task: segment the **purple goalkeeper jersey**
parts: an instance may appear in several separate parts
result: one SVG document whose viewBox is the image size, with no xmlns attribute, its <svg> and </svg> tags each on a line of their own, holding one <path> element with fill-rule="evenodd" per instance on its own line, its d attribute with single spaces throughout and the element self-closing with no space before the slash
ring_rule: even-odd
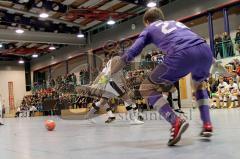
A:
<svg viewBox="0 0 240 159">
<path fill-rule="evenodd" d="M 141 53 L 142 49 L 147 45 L 151 43 L 155 44 L 160 50 L 167 54 L 173 54 L 183 49 L 191 47 L 205 42 L 205 40 L 198 35 L 191 31 L 188 27 L 181 23 L 176 21 L 162 21 L 160 20 L 153 23 L 146 27 L 135 42 L 123 56 L 124 62 L 128 62 L 132 60 Z"/>
</svg>

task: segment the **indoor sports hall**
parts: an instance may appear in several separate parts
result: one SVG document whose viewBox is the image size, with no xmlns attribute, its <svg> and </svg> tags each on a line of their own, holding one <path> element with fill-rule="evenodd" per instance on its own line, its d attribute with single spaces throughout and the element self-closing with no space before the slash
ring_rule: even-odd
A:
<svg viewBox="0 0 240 159">
<path fill-rule="evenodd" d="M 185 159 L 189 158 L 198 159 L 239 159 L 240 131 L 240 0 L 14 0 L 10 1 L 0 0 L 0 158 L 5 159 L 116 159 L 130 158 L 135 159 Z"/>
</svg>

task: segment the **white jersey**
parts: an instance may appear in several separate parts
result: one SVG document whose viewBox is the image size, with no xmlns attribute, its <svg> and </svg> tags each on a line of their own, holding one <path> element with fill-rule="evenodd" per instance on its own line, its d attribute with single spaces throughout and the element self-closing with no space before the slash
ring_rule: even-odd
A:
<svg viewBox="0 0 240 159">
<path fill-rule="evenodd" d="M 231 84 L 233 85 L 229 84 L 228 89 L 230 93 L 236 93 L 238 90 L 238 85 L 235 83 Z"/>
<path fill-rule="evenodd" d="M 112 81 L 114 82 L 119 89 L 123 92 L 125 92 L 126 84 L 124 76 L 122 70 L 119 71 L 111 75 L 110 74 L 111 69 L 114 64 L 114 59 L 110 59 L 107 63 L 105 67 L 104 67 L 102 71 L 98 76 L 91 87 L 96 88 L 107 91 L 102 95 L 105 97 L 111 98 L 114 93 L 115 96 L 119 96 L 119 93 L 113 87 L 110 83 Z"/>
<path fill-rule="evenodd" d="M 124 76 L 122 70 L 119 71 L 115 73 L 110 76 L 110 73 L 111 69 L 113 62 L 112 64 L 112 59 L 111 59 L 107 62 L 106 66 L 105 66 L 100 74 L 100 76 L 106 78 L 106 81 L 104 82 L 113 81 L 119 86 L 124 86 L 125 82 L 123 81 L 125 81 Z"/>
<path fill-rule="evenodd" d="M 221 83 L 220 82 L 218 86 L 218 90 L 220 93 L 224 93 L 228 88 L 228 84 L 225 82 Z"/>
</svg>

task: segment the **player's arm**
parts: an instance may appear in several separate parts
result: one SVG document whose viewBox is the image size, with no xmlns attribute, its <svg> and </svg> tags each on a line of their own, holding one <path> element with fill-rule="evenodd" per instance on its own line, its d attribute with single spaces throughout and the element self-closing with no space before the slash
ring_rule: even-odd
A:
<svg viewBox="0 0 240 159">
<path fill-rule="evenodd" d="M 128 50 L 122 57 L 123 61 L 126 63 L 130 62 L 137 56 L 141 53 L 144 47 L 150 43 L 149 41 L 149 37 L 147 29 L 145 29 L 139 36 L 132 46 Z"/>
<path fill-rule="evenodd" d="M 137 56 L 141 53 L 144 47 L 150 43 L 150 42 L 149 34 L 146 28 L 139 36 L 132 46 L 128 50 L 121 58 L 120 60 L 115 63 L 111 69 L 111 74 L 118 72 L 119 70 L 123 68 L 126 64 L 130 62 Z"/>
</svg>

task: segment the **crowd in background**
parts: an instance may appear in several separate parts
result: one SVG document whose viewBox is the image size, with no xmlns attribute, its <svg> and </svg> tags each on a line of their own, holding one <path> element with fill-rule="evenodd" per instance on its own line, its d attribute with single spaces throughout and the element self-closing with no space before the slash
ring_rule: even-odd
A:
<svg viewBox="0 0 240 159">
<path fill-rule="evenodd" d="M 60 75 L 56 77 L 58 78 L 53 78 L 49 77 L 49 80 L 45 81 L 44 79 L 43 82 L 35 82 L 33 85 L 33 91 L 39 90 L 42 89 L 46 89 L 50 88 L 63 93 L 67 93 L 72 92 L 74 91 L 74 87 L 78 85 L 84 85 L 89 83 L 89 71 L 87 70 L 81 70 L 79 73 L 79 81 L 76 74 L 74 73 L 69 74 L 65 75 Z"/>
<path fill-rule="evenodd" d="M 227 108 L 237 107 L 239 106 L 238 101 L 240 85 L 240 61 L 237 59 L 235 59 L 229 63 L 225 65 L 225 67 L 229 72 L 231 75 L 231 77 L 221 77 L 223 76 L 217 74 L 211 75 L 208 81 L 207 82 L 207 86 L 209 91 L 209 95 L 212 100 L 212 107 L 215 108 L 224 108 L 229 107 Z"/>
<path fill-rule="evenodd" d="M 232 57 L 236 55 L 236 53 L 240 54 L 240 25 L 236 32 L 235 38 L 233 40 L 231 37 L 227 32 L 224 32 L 222 35 L 220 34 L 215 35 L 214 44 L 215 48 L 215 52 L 214 56 L 215 58 L 219 58 Z M 235 45 L 235 49 L 234 48 L 234 43 Z M 237 52 L 235 52 L 235 50 L 236 49 Z"/>
<path fill-rule="evenodd" d="M 49 100 L 51 100 L 57 98 L 57 92 L 53 90 L 55 89 L 49 88 L 45 89 L 41 88 L 42 89 L 36 90 L 31 94 L 33 95 L 28 95 L 24 96 L 23 101 L 22 99 L 21 105 L 17 108 L 16 113 L 16 117 L 19 117 L 20 113 L 24 114 L 22 115 L 24 116 L 34 116 L 34 112 L 33 114 L 32 111 L 35 112 L 42 112 L 43 110 L 43 105 L 44 101 Z M 28 115 L 27 114 L 28 112 Z"/>
</svg>

